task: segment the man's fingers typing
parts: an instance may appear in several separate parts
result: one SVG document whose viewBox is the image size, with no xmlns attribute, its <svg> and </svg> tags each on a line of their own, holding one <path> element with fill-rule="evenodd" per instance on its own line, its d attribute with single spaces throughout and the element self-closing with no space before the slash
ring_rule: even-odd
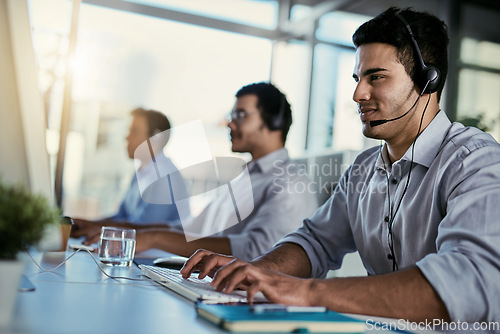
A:
<svg viewBox="0 0 500 334">
<path fill-rule="evenodd" d="M 255 275 L 254 271 L 258 269 L 251 265 L 245 262 L 238 260 L 232 262 L 228 265 L 218 271 L 211 286 L 215 286 L 218 291 L 223 291 L 227 293 L 231 293 L 235 289 L 239 287 L 244 287 L 248 285 L 248 282 L 253 280 Z"/>
<path fill-rule="evenodd" d="M 199 249 L 186 261 L 180 271 L 180 272 L 184 278 L 188 278 L 195 270 L 199 270 L 199 264 L 204 258 L 206 256 L 211 252 L 208 251 L 203 249 Z"/>
</svg>

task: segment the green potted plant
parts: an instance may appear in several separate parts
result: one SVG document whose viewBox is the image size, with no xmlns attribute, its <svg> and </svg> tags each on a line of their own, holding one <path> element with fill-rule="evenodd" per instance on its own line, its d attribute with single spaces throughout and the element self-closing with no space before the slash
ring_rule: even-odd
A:
<svg viewBox="0 0 500 334">
<path fill-rule="evenodd" d="M 60 219 L 60 214 L 58 209 L 52 206 L 45 197 L 31 192 L 21 185 L 7 185 L 0 177 L 0 277 L 2 277 L 2 282 L 0 285 L 0 327 L 9 323 L 17 294 L 18 285 L 24 268 L 24 263 L 18 259 L 18 254 L 30 246 L 39 242 L 43 235 L 48 225 L 58 223 Z"/>
</svg>

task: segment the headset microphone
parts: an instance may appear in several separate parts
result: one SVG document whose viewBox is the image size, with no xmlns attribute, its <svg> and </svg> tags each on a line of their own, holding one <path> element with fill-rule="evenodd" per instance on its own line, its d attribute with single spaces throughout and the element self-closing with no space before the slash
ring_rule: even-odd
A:
<svg viewBox="0 0 500 334">
<path fill-rule="evenodd" d="M 374 121 L 370 121 L 369 123 L 371 127 L 373 127 L 384 124 L 390 120 L 376 120 Z"/>
<path fill-rule="evenodd" d="M 422 90 L 418 97 L 410 109 L 402 115 L 398 117 L 390 119 L 386 119 L 370 121 L 369 123 L 371 127 L 373 127 L 384 124 L 388 122 L 397 120 L 402 118 L 408 114 L 416 105 L 420 98 L 421 98 L 427 87 L 430 82 L 430 80 L 428 80 L 426 84 Z"/>
<path fill-rule="evenodd" d="M 400 116 L 392 119 L 387 119 L 371 121 L 369 123 L 371 127 L 373 127 L 384 124 L 388 122 L 397 120 L 407 115 L 413 108 L 412 106 L 412 108 L 407 111 L 407 112 Z"/>
</svg>

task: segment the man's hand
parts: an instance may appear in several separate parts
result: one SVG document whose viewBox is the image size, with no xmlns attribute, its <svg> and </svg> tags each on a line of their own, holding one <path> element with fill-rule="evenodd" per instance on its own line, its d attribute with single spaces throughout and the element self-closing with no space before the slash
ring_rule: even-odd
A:
<svg viewBox="0 0 500 334">
<path fill-rule="evenodd" d="M 185 264 L 181 272 L 186 279 L 195 269 L 200 271 L 199 277 L 202 278 L 208 275 L 213 277 L 212 286 L 216 287 L 216 291 L 222 291 L 226 293 L 230 293 L 235 289 L 242 289 L 247 291 L 247 300 L 252 301 L 257 292 L 261 291 L 269 301 L 284 304 L 309 306 L 313 304 L 309 298 L 313 280 L 305 279 L 301 279 L 286 275 L 259 267 L 232 257 L 217 254 L 204 250 L 198 250 Z"/>
<path fill-rule="evenodd" d="M 102 225 L 89 220 L 73 218 L 73 223 L 71 231 L 71 237 L 76 237 L 74 238 L 83 237 L 88 238 L 95 235 L 97 230 L 99 235 Z"/>
<path fill-rule="evenodd" d="M 267 299 L 272 302 L 288 305 L 293 305 L 310 306 L 314 305 L 310 298 L 310 291 L 314 281 L 310 279 L 302 279 L 290 276 L 270 270 L 258 267 L 252 264 L 236 259 L 235 259 L 228 264 L 222 267 L 216 272 L 211 285 L 215 287 L 217 291 L 222 291 L 226 293 L 230 293 L 235 289 L 243 289 L 247 291 L 247 298 L 250 303 L 258 292 L 262 292 Z"/>
<path fill-rule="evenodd" d="M 199 249 L 188 259 L 180 271 L 184 278 L 188 278 L 194 271 L 199 270 L 199 278 L 202 279 L 207 275 L 213 277 L 216 271 L 223 266 L 235 259 L 235 257 L 218 254 L 204 249 Z"/>
<path fill-rule="evenodd" d="M 86 235 L 86 237 L 84 241 L 83 240 L 83 244 L 87 245 L 91 245 L 99 242 L 102 226 L 100 226 L 90 230 Z"/>
</svg>

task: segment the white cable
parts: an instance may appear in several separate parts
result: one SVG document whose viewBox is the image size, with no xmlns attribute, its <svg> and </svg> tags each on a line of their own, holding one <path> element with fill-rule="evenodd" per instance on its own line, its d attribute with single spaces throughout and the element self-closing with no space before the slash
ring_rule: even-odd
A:
<svg viewBox="0 0 500 334">
<path fill-rule="evenodd" d="M 61 263 L 55 267 L 51 269 L 46 269 L 40 266 L 34 259 L 28 250 L 27 248 L 26 251 L 29 256 L 32 260 L 37 266 L 39 268 L 43 271 L 46 272 L 52 272 L 52 271 L 57 269 L 82 249 L 79 249 L 75 251 L 67 258 Z"/>
<path fill-rule="evenodd" d="M 111 276 L 104 271 L 99 264 L 92 253 L 89 250 L 80 248 L 76 250 L 68 257 L 65 260 L 55 267 L 51 269 L 46 269 L 42 267 L 37 263 L 28 250 L 27 248 L 26 251 L 29 256 L 36 265 L 40 269 L 45 272 L 51 272 L 61 266 L 77 253 L 82 250 L 85 250 L 92 258 L 102 273 L 109 278 L 114 279 L 123 279 L 137 281 L 152 281 L 149 279 L 139 279 L 120 276 Z"/>
</svg>

